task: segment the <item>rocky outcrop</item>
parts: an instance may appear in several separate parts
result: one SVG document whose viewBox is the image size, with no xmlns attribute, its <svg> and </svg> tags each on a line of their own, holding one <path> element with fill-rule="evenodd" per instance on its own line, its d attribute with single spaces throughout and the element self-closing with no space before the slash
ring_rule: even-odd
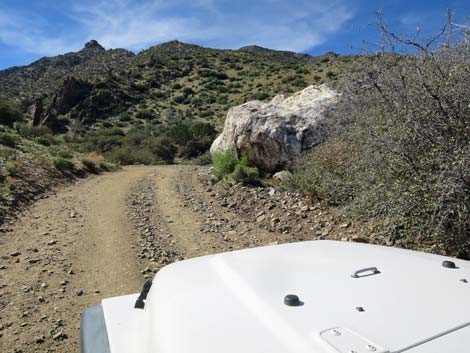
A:
<svg viewBox="0 0 470 353">
<path fill-rule="evenodd" d="M 33 126 L 37 126 L 41 125 L 44 115 L 44 109 L 42 99 L 38 98 L 37 100 L 36 98 L 34 105 L 31 107 L 30 112 L 31 119 Z"/>
<path fill-rule="evenodd" d="M 80 103 L 88 96 L 92 89 L 92 85 L 84 81 L 75 79 L 74 77 L 66 78 L 61 89 L 58 93 L 54 98 L 51 106 L 48 110 L 48 114 L 51 114 L 53 112 L 57 115 L 64 114 L 70 111 L 74 107 Z"/>
<path fill-rule="evenodd" d="M 31 121 L 33 126 L 48 126 L 53 132 L 62 133 L 66 131 L 66 120 L 56 119 L 62 115 L 69 113 L 72 109 L 85 100 L 91 93 L 93 86 L 85 81 L 77 79 L 73 77 L 69 77 L 65 79 L 63 84 L 59 91 L 54 95 L 51 102 L 45 111 L 43 104 L 42 99 L 37 99 L 30 110 Z"/>
<path fill-rule="evenodd" d="M 211 154 L 228 149 L 235 149 L 238 153 L 246 155 L 250 162 L 265 171 L 272 172 L 280 169 L 286 165 L 292 158 L 300 156 L 303 152 L 309 150 L 320 142 L 323 136 L 319 128 L 319 124 L 328 108 L 337 101 L 338 93 L 325 85 L 308 87 L 292 96 L 278 95 L 269 102 L 252 101 L 233 108 L 228 112 L 223 131 L 211 146 Z"/>
<path fill-rule="evenodd" d="M 100 45 L 96 40 L 90 40 L 89 42 L 85 43 L 84 49 L 93 50 L 105 51 L 105 48 Z"/>
</svg>

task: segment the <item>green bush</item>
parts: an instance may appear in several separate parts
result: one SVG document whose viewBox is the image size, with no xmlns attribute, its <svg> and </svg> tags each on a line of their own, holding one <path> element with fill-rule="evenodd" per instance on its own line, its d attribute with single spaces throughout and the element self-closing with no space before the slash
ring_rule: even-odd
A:
<svg viewBox="0 0 470 353">
<path fill-rule="evenodd" d="M 8 126 L 13 128 L 14 123 L 24 121 L 24 116 L 20 111 L 16 103 L 11 101 L 4 100 L 0 100 L 0 124 Z"/>
<path fill-rule="evenodd" d="M 135 114 L 135 118 L 145 120 L 150 120 L 154 118 L 155 116 L 153 112 L 151 110 L 147 109 L 139 109 Z"/>
<path fill-rule="evenodd" d="M 176 154 L 176 147 L 172 143 L 170 139 L 162 136 L 156 139 L 151 143 L 150 148 L 152 153 L 156 158 L 161 160 L 167 164 L 171 164 L 174 162 L 174 158 Z"/>
<path fill-rule="evenodd" d="M 311 196 L 319 200 L 325 200 L 332 204 L 340 204 L 352 199 L 353 194 L 356 190 L 356 183 L 350 179 L 355 173 L 356 167 L 353 162 L 357 155 L 355 147 L 338 140 L 332 139 L 316 147 L 314 151 L 302 159 L 297 161 L 291 178 L 286 182 L 286 186 L 291 189 Z"/>
<path fill-rule="evenodd" d="M 192 160 L 192 164 L 201 166 L 210 165 L 212 162 L 212 160 L 209 152 L 205 152 L 205 153 L 200 155 L 196 157 Z"/>
<path fill-rule="evenodd" d="M 173 102 L 177 104 L 184 104 L 182 103 L 186 102 L 186 96 L 184 95 L 177 95 L 173 98 Z"/>
<path fill-rule="evenodd" d="M 17 129 L 19 135 L 25 138 L 34 138 L 47 135 L 50 135 L 51 133 L 50 129 L 45 126 L 33 126 L 27 123 L 22 123 L 17 125 L 16 129 Z"/>
<path fill-rule="evenodd" d="M 234 170 L 230 175 L 230 179 L 231 179 L 236 182 L 239 182 L 247 184 L 255 184 L 259 179 L 259 172 L 257 168 L 255 167 L 250 167 L 246 165 L 242 162 L 241 162 L 236 165 L 236 166 Z"/>
<path fill-rule="evenodd" d="M 101 168 L 103 171 L 110 172 L 115 171 L 119 168 L 118 167 L 116 164 L 108 162 L 104 160 L 99 163 L 100 170 Z"/>
<path fill-rule="evenodd" d="M 236 152 L 231 149 L 219 152 L 214 154 L 213 159 L 214 171 L 219 179 L 226 179 L 231 181 L 244 183 L 247 184 L 257 184 L 259 180 L 259 172 L 257 168 L 249 165 L 248 160 L 245 156 L 238 158 Z"/>
<path fill-rule="evenodd" d="M 5 166 L 5 168 L 9 176 L 13 177 L 17 176 L 18 171 L 18 167 L 16 163 L 12 162 L 7 162 Z"/>
<path fill-rule="evenodd" d="M 52 135 L 48 134 L 47 135 L 43 135 L 36 138 L 35 139 L 36 142 L 44 146 L 49 146 L 53 145 L 58 144 L 58 141 Z"/>
<path fill-rule="evenodd" d="M 3 132 L 5 133 L 0 133 L 0 144 L 13 148 L 17 146 L 20 141 L 20 139 L 17 135 L 7 132 Z"/>
<path fill-rule="evenodd" d="M 270 97 L 271 96 L 267 93 L 263 92 L 259 92 L 254 94 L 253 93 L 252 99 L 257 100 L 264 100 Z"/>
<path fill-rule="evenodd" d="M 73 154 L 71 150 L 64 146 L 50 146 L 48 149 L 49 153 L 53 156 L 55 157 L 59 157 L 67 159 L 71 159 L 73 158 Z"/>
<path fill-rule="evenodd" d="M 120 164 L 125 165 L 141 164 L 150 165 L 155 163 L 155 157 L 149 149 L 138 149 L 134 148 L 127 146 L 129 147 L 123 147 L 115 149 L 110 153 L 109 158 L 112 161 Z"/>
<path fill-rule="evenodd" d="M 82 162 L 85 168 L 90 172 L 94 174 L 99 174 L 101 170 L 100 169 L 100 168 L 94 160 L 84 158 L 83 160 L 82 158 Z"/>
<path fill-rule="evenodd" d="M 216 133 L 214 128 L 210 123 L 197 122 L 191 123 L 185 122 L 172 125 L 168 134 L 173 144 L 179 146 L 179 156 L 186 158 L 194 158 L 208 151 Z"/>
<path fill-rule="evenodd" d="M 222 179 L 227 176 L 233 172 L 238 162 L 238 158 L 236 152 L 232 150 L 228 149 L 229 150 L 222 151 L 215 153 L 212 157 L 214 168 L 215 173 L 218 178 Z"/>
<path fill-rule="evenodd" d="M 55 168 L 63 172 L 71 172 L 75 171 L 75 165 L 73 161 L 69 159 L 60 157 L 53 159 L 53 164 Z"/>
<path fill-rule="evenodd" d="M 182 91 L 183 95 L 186 96 L 190 96 L 194 94 L 195 93 L 191 87 L 184 87 Z"/>
<path fill-rule="evenodd" d="M 333 71 L 328 71 L 327 70 L 326 75 L 329 79 L 333 79 L 337 76 L 336 75 Z"/>
<path fill-rule="evenodd" d="M 127 111 L 125 112 L 124 112 L 120 114 L 119 113 L 118 119 L 122 122 L 128 122 L 132 120 L 131 117 Z"/>
</svg>

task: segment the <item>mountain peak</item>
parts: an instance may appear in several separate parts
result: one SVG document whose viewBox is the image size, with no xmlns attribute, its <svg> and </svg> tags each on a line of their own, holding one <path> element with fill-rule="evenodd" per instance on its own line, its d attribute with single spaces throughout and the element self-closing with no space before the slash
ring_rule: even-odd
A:
<svg viewBox="0 0 470 353">
<path fill-rule="evenodd" d="M 95 40 L 90 40 L 85 44 L 84 49 L 91 49 L 106 50 Z"/>
</svg>

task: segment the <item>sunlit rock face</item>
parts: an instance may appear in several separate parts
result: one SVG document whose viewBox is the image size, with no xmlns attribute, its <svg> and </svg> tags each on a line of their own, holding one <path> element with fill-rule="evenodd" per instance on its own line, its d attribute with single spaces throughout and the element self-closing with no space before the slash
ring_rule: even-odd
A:
<svg viewBox="0 0 470 353">
<path fill-rule="evenodd" d="M 281 169 L 291 159 L 299 156 L 319 143 L 323 137 L 319 128 L 319 123 L 324 117 L 326 111 L 337 101 L 339 94 L 324 84 L 320 86 L 310 86 L 289 97 L 282 95 L 275 96 L 270 102 L 251 101 L 233 108 L 228 112 L 223 131 L 213 143 L 211 147 L 211 154 L 228 149 L 234 149 L 239 153 L 247 156 L 249 161 L 264 171 L 271 172 Z"/>
</svg>

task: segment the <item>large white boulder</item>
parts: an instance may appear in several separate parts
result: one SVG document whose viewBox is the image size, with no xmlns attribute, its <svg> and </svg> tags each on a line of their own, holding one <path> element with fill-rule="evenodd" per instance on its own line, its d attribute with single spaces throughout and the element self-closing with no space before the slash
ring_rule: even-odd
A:
<svg viewBox="0 0 470 353">
<path fill-rule="evenodd" d="M 271 172 L 282 168 L 291 159 L 299 156 L 303 152 L 312 148 L 322 140 L 322 136 L 318 126 L 326 110 L 337 101 L 338 93 L 325 85 L 319 86 L 310 86 L 291 96 L 279 95 L 273 98 L 270 102 L 252 101 L 230 109 L 227 115 L 223 131 L 213 143 L 210 150 L 211 154 L 228 149 L 235 149 L 238 153 L 246 155 L 249 160 L 260 169 Z"/>
</svg>

